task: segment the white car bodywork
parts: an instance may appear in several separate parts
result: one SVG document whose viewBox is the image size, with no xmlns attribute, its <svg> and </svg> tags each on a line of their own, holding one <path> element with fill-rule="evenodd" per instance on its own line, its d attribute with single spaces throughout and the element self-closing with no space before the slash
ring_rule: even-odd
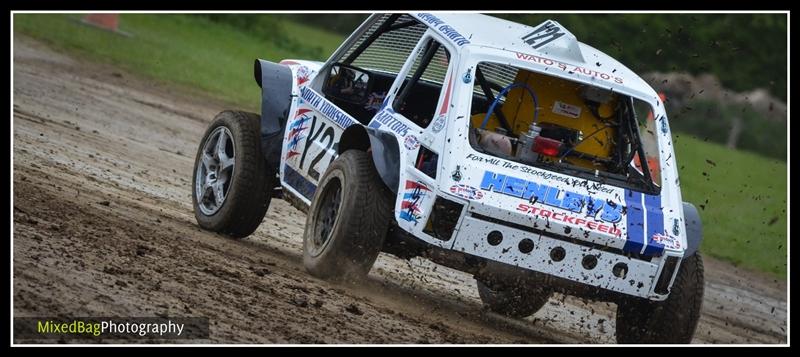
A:
<svg viewBox="0 0 800 357">
<path fill-rule="evenodd" d="M 682 258 L 687 245 L 686 232 L 675 157 L 665 111 L 656 92 L 631 70 L 599 51 L 578 41 L 558 23 L 549 21 L 536 28 L 477 14 L 416 13 L 411 15 L 429 27 L 413 53 L 417 53 L 425 39 L 432 38 L 443 44 L 452 56 L 433 122 L 425 130 L 393 110 L 391 104 L 402 81 L 395 81 L 369 127 L 392 133 L 398 140 L 400 167 L 395 214 L 397 226 L 425 243 L 474 255 L 625 294 L 662 301 L 667 295 L 653 291 L 667 257 Z M 657 140 L 660 164 L 660 194 L 653 196 L 618 187 L 493 157 L 474 150 L 467 141 L 473 86 L 474 70 L 479 62 L 496 62 L 604 88 L 642 100 L 650 104 L 658 125 Z M 325 63 L 285 59 L 282 63 L 291 67 L 295 79 L 292 103 L 284 137 L 280 174 L 282 188 L 310 206 L 318 181 L 336 155 L 336 146 L 344 130 L 351 125 L 360 125 L 358 121 L 329 101 L 320 92 Z M 444 241 L 422 231 L 437 195 L 462 204 L 464 208 L 451 239 Z M 436 180 L 423 174 L 413 164 L 421 144 L 439 156 Z M 372 16 L 330 58 L 338 58 L 376 18 Z M 598 264 L 590 270 L 581 265 L 584 255 L 596 255 Z M 502 243 L 492 246 L 485 237 L 492 231 L 502 232 Z M 624 278 L 613 275 L 612 269 L 619 262 L 627 264 L 627 273 Z M 552 41 L 542 44 L 533 39 L 544 33 L 560 33 Z M 564 248 L 564 260 L 554 261 L 550 253 L 554 247 Z M 533 241 L 533 249 L 526 253 L 520 251 L 519 244 L 524 238 Z M 405 78 L 414 58 L 409 58 L 396 78 Z M 544 199 L 533 202 L 528 198 L 533 192 Z M 581 202 L 595 202 L 590 206 Z"/>
</svg>

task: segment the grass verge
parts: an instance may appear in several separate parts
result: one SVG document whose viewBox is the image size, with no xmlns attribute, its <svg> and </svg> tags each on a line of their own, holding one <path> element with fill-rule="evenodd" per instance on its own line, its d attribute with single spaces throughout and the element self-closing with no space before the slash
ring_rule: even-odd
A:
<svg viewBox="0 0 800 357">
<path fill-rule="evenodd" d="M 293 57 L 293 53 L 280 47 L 269 40 L 245 32 L 231 26 L 213 22 L 200 16 L 175 14 L 121 14 L 119 30 L 132 35 L 125 36 L 97 29 L 80 23 L 81 14 L 15 14 L 14 19 L 14 30 L 40 40 L 58 49 L 92 58 L 161 81 L 174 83 L 202 91 L 224 100 L 241 105 L 244 109 L 257 110 L 260 104 L 260 90 L 254 81 L 252 71 L 254 58 L 261 58 L 273 61 Z M 332 53 L 343 40 L 342 36 L 288 21 L 281 21 L 286 33 L 296 41 L 319 47 L 327 54 Z M 315 58 L 322 61 L 328 58 Z"/>
</svg>

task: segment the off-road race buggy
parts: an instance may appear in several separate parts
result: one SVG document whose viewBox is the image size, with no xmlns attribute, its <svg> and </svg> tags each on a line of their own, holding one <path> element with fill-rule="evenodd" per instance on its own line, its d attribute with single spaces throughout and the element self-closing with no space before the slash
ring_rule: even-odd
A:
<svg viewBox="0 0 800 357">
<path fill-rule="evenodd" d="M 581 42 L 559 23 L 550 20 L 533 27 L 479 14 L 412 13 L 371 15 L 324 63 L 303 60 L 255 61 L 254 79 L 262 89 L 262 114 L 233 111 L 220 112 L 204 135 L 195 160 L 192 200 L 199 226 L 235 237 L 246 237 L 260 225 L 273 197 L 282 197 L 307 214 L 302 259 L 309 274 L 331 280 L 351 280 L 366 276 L 381 251 L 404 258 L 419 256 L 474 275 L 481 300 L 494 312 L 515 317 L 532 316 L 556 292 L 617 303 L 616 336 L 619 343 L 690 343 L 699 318 L 703 293 L 703 265 L 698 249 L 702 238 L 700 218 L 694 206 L 682 201 L 675 155 L 664 105 L 656 92 L 632 71 L 605 54 Z"/>
</svg>

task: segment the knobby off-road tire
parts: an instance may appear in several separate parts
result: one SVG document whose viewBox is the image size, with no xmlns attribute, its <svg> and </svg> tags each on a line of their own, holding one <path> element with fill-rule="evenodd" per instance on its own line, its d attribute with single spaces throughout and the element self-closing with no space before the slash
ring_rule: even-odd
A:
<svg viewBox="0 0 800 357">
<path fill-rule="evenodd" d="M 548 289 L 539 287 L 527 287 L 522 284 L 505 284 L 501 286 L 495 285 L 491 287 L 480 280 L 476 280 L 480 298 L 484 305 L 490 310 L 496 313 L 507 316 L 517 318 L 521 318 L 533 315 L 544 306 L 552 295 L 552 291 Z"/>
<path fill-rule="evenodd" d="M 686 344 L 690 343 L 696 329 L 700 315 L 704 291 L 704 272 L 702 258 L 698 252 L 682 261 L 670 293 L 667 299 L 660 302 L 631 297 L 627 297 L 618 303 L 616 322 L 616 330 L 617 342 L 626 344 L 643 343 L 661 344 L 666 343 L 677 343 Z"/>
<path fill-rule="evenodd" d="M 391 220 L 394 200 L 391 193 L 381 180 L 368 153 L 357 150 L 349 150 L 340 155 L 328 168 L 320 181 L 308 214 L 304 236 L 303 263 L 309 274 L 320 278 L 341 281 L 356 281 L 366 276 L 381 250 Z"/>
<path fill-rule="evenodd" d="M 247 237 L 259 226 L 269 207 L 272 191 L 275 185 L 275 169 L 268 168 L 261 152 L 260 137 L 260 118 L 259 114 L 237 111 L 223 111 L 216 116 L 204 135 L 197 153 L 194 168 L 192 197 L 196 220 L 202 228 L 238 238 Z"/>
</svg>

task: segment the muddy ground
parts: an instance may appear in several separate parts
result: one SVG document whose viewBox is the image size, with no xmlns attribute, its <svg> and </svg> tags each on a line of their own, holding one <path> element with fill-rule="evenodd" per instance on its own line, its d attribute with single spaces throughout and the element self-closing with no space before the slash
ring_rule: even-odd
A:
<svg viewBox="0 0 800 357">
<path fill-rule="evenodd" d="M 13 316 L 208 316 L 212 343 L 614 343 L 614 305 L 555 295 L 545 308 L 526 320 L 510 319 L 482 310 L 472 276 L 418 259 L 406 261 L 382 254 L 364 286 L 339 286 L 308 276 L 301 266 L 301 242 L 305 216 L 282 200 L 274 200 L 263 224 L 250 238 L 235 240 L 198 229 L 191 208 L 191 175 L 194 155 L 202 133 L 215 114 L 230 105 L 139 78 L 121 70 L 60 54 L 29 38 L 14 39 L 13 100 Z M 702 316 L 694 343 L 787 343 L 786 283 L 706 257 L 706 290 Z"/>
</svg>

